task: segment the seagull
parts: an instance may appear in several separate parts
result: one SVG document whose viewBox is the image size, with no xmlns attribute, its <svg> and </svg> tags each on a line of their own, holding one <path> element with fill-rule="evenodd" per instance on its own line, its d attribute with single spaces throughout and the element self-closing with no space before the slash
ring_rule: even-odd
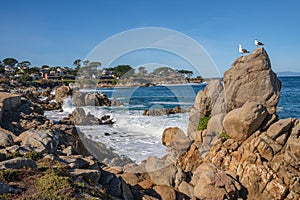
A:
<svg viewBox="0 0 300 200">
<path fill-rule="evenodd" d="M 256 46 L 259 47 L 259 46 L 263 46 L 264 44 L 260 42 L 256 39 L 255 38 L 255 42 L 254 40 Z"/>
<path fill-rule="evenodd" d="M 239 51 L 241 54 L 246 53 L 250 53 L 247 49 L 243 49 L 241 44 L 237 45 L 239 46 Z"/>
</svg>

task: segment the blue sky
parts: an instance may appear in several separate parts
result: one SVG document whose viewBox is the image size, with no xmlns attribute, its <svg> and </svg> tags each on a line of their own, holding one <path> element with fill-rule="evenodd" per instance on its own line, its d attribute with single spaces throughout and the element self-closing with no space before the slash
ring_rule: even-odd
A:
<svg viewBox="0 0 300 200">
<path fill-rule="evenodd" d="M 46 64 L 53 66 L 71 66 L 74 60 L 78 58 L 84 59 L 98 44 L 115 34 L 131 29 L 146 27 L 161 27 L 176 30 L 194 39 L 204 47 L 222 73 L 229 68 L 234 60 L 240 56 L 237 50 L 237 45 L 241 43 L 246 48 L 252 51 L 255 47 L 252 41 L 256 38 L 265 43 L 265 47 L 271 59 L 274 71 L 295 71 L 300 72 L 300 37 L 300 1 L 295 0 L 277 1 L 244 1 L 240 0 L 236 1 L 205 1 L 149 0 L 108 1 L 94 0 L 81 1 L 77 0 L 25 0 L 1 0 L 0 21 L 0 58 L 13 57 L 19 61 L 28 60 L 34 65 L 40 66 Z M 128 58 L 124 64 L 130 64 L 134 66 L 136 62 L 132 56 Z"/>
</svg>

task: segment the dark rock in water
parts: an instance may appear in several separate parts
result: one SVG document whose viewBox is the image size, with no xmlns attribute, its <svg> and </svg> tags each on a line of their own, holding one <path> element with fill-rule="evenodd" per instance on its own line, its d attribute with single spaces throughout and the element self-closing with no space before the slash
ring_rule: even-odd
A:
<svg viewBox="0 0 300 200">
<path fill-rule="evenodd" d="M 77 106 L 111 106 L 112 104 L 112 103 L 105 94 L 104 94 L 100 92 L 88 93 L 78 92 L 74 92 L 73 97 L 74 105 Z M 115 105 L 117 104 L 115 100 L 114 106 Z"/>
<path fill-rule="evenodd" d="M 272 71 L 271 67 L 271 63 L 268 56 L 267 52 L 262 48 L 258 48 L 251 54 L 247 56 L 243 56 L 239 58 L 233 63 L 231 68 L 224 73 L 224 82 L 226 101 L 227 112 L 240 107 L 247 101 L 253 101 L 262 104 L 267 107 L 269 113 L 276 113 L 276 107 L 278 103 L 280 94 L 281 83 L 276 74 Z"/>
<path fill-rule="evenodd" d="M 72 113 L 69 117 L 75 123 L 73 124 L 80 125 L 93 125 L 97 124 L 97 118 L 93 115 L 89 113 L 86 114 L 83 108 L 79 107 L 77 107 Z"/>
<path fill-rule="evenodd" d="M 113 124 L 117 121 L 112 117 L 110 116 L 112 115 L 105 115 L 100 118 L 97 118 L 97 122 L 98 121 L 100 125 L 106 125 Z"/>
<path fill-rule="evenodd" d="M 110 134 L 106 132 L 104 134 L 105 136 L 109 136 Z"/>
<path fill-rule="evenodd" d="M 149 110 L 144 110 L 143 115 L 146 116 L 157 116 L 168 115 L 172 114 L 183 113 L 188 112 L 188 110 L 183 109 L 178 106 L 174 107 L 176 108 L 159 109 Z"/>
</svg>

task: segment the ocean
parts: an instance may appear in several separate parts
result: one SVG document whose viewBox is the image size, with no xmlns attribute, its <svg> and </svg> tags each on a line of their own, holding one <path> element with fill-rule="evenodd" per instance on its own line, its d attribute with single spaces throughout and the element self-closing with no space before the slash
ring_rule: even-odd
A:
<svg viewBox="0 0 300 200">
<path fill-rule="evenodd" d="M 125 155 L 138 163 L 150 156 L 162 157 L 167 153 L 166 149 L 161 143 L 161 137 L 165 128 L 177 126 L 187 133 L 189 113 L 183 113 L 166 116 L 143 116 L 144 110 L 149 109 L 172 108 L 176 106 L 187 109 L 193 105 L 195 97 L 199 91 L 205 89 L 205 84 L 186 84 L 182 85 L 166 85 L 151 87 L 121 88 L 93 89 L 85 91 L 90 92 L 99 91 L 104 93 L 110 98 L 123 102 L 124 106 L 102 107 L 84 107 L 85 110 L 98 117 L 108 114 L 112 116 L 117 120 L 113 125 L 77 126 L 87 137 L 95 141 L 99 141 L 111 148 L 120 155 Z M 300 77 L 279 77 L 282 82 L 282 87 L 280 101 L 278 105 L 278 114 L 280 118 L 296 117 L 300 119 Z M 45 113 L 49 118 L 55 120 L 65 116 L 73 110 L 72 103 L 72 98 L 65 99 L 63 107 L 64 112 L 50 111 Z"/>
</svg>

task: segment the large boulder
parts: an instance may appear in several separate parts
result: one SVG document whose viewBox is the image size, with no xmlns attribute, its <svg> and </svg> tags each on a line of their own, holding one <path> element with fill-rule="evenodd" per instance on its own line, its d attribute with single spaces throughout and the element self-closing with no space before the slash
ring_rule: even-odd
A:
<svg viewBox="0 0 300 200">
<path fill-rule="evenodd" d="M 10 193 L 17 193 L 18 191 L 18 190 L 12 187 L 1 181 L 0 182 L 0 195 Z M 4 197 L 5 199 L 5 196 Z"/>
<path fill-rule="evenodd" d="M 177 170 L 176 166 L 170 161 L 166 160 L 159 159 L 153 156 L 151 156 L 147 159 L 145 167 L 151 179 L 155 184 L 160 185 L 172 186 L 174 182 Z"/>
<path fill-rule="evenodd" d="M 183 131 L 180 128 L 176 127 L 170 127 L 166 129 L 165 129 L 162 136 L 162 144 L 170 148 L 179 152 L 181 152 L 185 151 L 189 148 L 190 144 L 190 141 Z"/>
<path fill-rule="evenodd" d="M 18 169 L 29 168 L 36 169 L 37 167 L 36 163 L 33 160 L 25 158 L 15 158 L 13 159 L 7 160 L 0 162 L 0 169 Z"/>
<path fill-rule="evenodd" d="M 223 122 L 225 132 L 233 139 L 237 141 L 243 141 L 247 138 L 259 128 L 268 114 L 266 108 L 262 105 L 255 102 L 248 102 L 243 105 L 243 107 L 233 110 L 226 115 Z"/>
<path fill-rule="evenodd" d="M 55 101 L 58 103 L 62 104 L 64 100 L 67 96 L 71 94 L 71 90 L 70 87 L 66 86 L 60 86 L 62 87 L 58 87 L 55 91 Z"/>
<path fill-rule="evenodd" d="M 5 130 L 1 128 L 0 129 L 0 148 L 3 147 L 10 146 L 14 144 L 14 140 L 12 135 L 10 134 Z"/>
<path fill-rule="evenodd" d="M 243 56 L 239 58 L 233 63 L 231 68 L 225 72 L 224 77 L 224 82 L 227 112 L 237 108 L 242 107 L 244 103 L 248 101 L 253 101 L 265 105 L 270 113 L 272 114 L 276 112 L 276 107 L 279 100 L 281 85 L 281 83 L 276 74 L 272 71 L 271 67 L 271 63 L 268 56 L 266 51 L 262 48 L 258 48 L 251 54 L 247 56 Z"/>
<path fill-rule="evenodd" d="M 75 106 L 111 106 L 112 103 L 110 99 L 104 94 L 100 92 L 89 93 L 79 92 L 74 92 L 73 95 L 73 101 Z M 114 105 L 116 105 L 117 104 L 115 100 Z"/>
<path fill-rule="evenodd" d="M 198 93 L 195 99 L 194 105 L 190 112 L 189 122 L 188 129 L 188 135 L 190 136 L 193 132 L 197 131 L 198 123 L 199 125 L 199 120 L 204 117 L 214 115 L 220 114 L 224 114 L 226 111 L 225 105 L 224 88 L 222 83 L 221 80 L 213 80 L 209 82 L 209 83 L 205 88 L 204 90 L 198 92 Z"/>
<path fill-rule="evenodd" d="M 55 134 L 54 131 L 50 130 L 36 130 L 32 129 L 22 133 L 19 137 L 14 140 L 17 142 L 21 142 L 21 145 L 26 149 L 34 150 L 35 151 L 41 153 L 54 153 L 56 150 L 59 143 L 59 140 L 58 135 Z"/>
<path fill-rule="evenodd" d="M 194 187 L 194 196 L 200 199 L 234 199 L 238 197 L 239 197 L 239 192 L 242 189 L 239 183 L 235 180 L 229 176 L 223 171 L 218 169 L 213 165 L 211 164 L 203 163 L 198 167 L 194 173 L 192 178 L 191 183 Z"/>
</svg>

